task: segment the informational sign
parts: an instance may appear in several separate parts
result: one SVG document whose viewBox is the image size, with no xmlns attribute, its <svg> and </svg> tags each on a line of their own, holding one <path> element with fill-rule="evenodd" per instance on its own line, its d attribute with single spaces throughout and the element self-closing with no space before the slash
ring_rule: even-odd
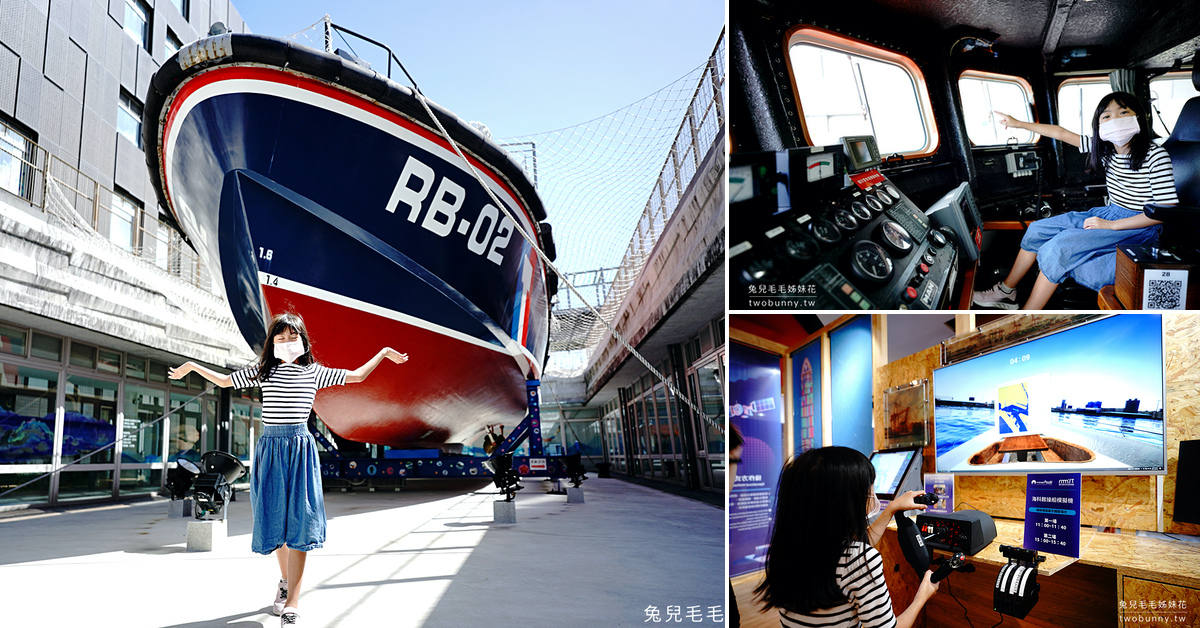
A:
<svg viewBox="0 0 1200 628">
<path fill-rule="evenodd" d="M 1026 508 L 1023 548 L 1079 558 L 1081 491 L 1081 473 L 1053 473 L 1049 474 L 1028 474 L 1027 479 Z"/>
<path fill-rule="evenodd" d="M 547 467 L 547 462 L 546 458 L 530 458 L 529 462 L 531 471 L 545 471 Z"/>
<path fill-rule="evenodd" d="M 939 501 L 935 504 L 928 507 L 924 512 L 931 513 L 950 513 L 954 511 L 953 493 L 954 489 L 954 474 L 938 474 L 925 474 L 924 479 L 926 493 L 934 493 L 939 497 Z"/>
<path fill-rule="evenodd" d="M 739 430 L 743 438 L 743 449 L 730 494 L 729 515 L 729 572 L 731 577 L 763 569 L 768 543 L 775 490 L 782 463 L 783 437 L 780 356 L 733 343 L 730 349 L 729 402 L 728 411 L 729 422 Z"/>
</svg>

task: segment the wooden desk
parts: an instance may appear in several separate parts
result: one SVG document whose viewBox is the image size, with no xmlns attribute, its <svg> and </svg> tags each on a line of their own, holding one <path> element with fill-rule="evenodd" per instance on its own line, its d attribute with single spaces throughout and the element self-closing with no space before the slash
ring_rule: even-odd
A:
<svg viewBox="0 0 1200 628">
<path fill-rule="evenodd" d="M 1039 566 L 1040 599 L 1025 620 L 1005 616 L 1004 627 L 1070 628 L 1137 627 L 1152 626 L 1166 628 L 1200 625 L 1200 544 L 1100 532 L 1094 528 L 1082 528 L 1080 541 L 1081 559 L 1045 554 L 1047 560 Z M 948 577 L 927 605 L 923 619 L 916 626 L 956 628 L 966 625 L 962 603 L 976 628 L 987 628 L 1001 619 L 992 608 L 993 591 L 1000 568 L 1009 561 L 1000 554 L 999 545 L 1021 546 L 1024 521 L 996 519 L 997 539 L 970 559 L 976 566 L 975 573 L 955 573 Z M 879 546 L 895 612 L 902 612 L 910 602 L 920 580 L 899 551 L 893 522 Z M 774 628 L 780 625 L 777 611 L 758 612 L 751 595 L 761 576 L 760 572 L 738 578 L 733 583 L 743 628 Z M 1183 602 L 1187 610 L 1156 612 L 1140 606 L 1152 602 Z M 1173 619 L 1169 622 L 1147 620 L 1159 616 Z"/>
</svg>

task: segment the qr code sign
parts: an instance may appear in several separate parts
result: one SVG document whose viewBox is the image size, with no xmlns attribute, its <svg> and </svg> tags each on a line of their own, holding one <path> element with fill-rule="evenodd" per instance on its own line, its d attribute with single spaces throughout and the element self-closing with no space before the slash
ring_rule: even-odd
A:
<svg viewBox="0 0 1200 628">
<path fill-rule="evenodd" d="M 1147 289 L 1145 297 L 1145 309 L 1182 309 L 1182 293 L 1184 282 L 1180 280 L 1166 279 L 1152 280 L 1147 280 Z"/>
</svg>

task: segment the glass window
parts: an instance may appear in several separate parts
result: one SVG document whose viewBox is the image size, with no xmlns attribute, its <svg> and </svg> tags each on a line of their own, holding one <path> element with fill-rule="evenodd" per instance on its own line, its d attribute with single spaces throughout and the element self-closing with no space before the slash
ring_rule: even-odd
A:
<svg viewBox="0 0 1200 628">
<path fill-rule="evenodd" d="M 1028 82 L 1018 77 L 971 71 L 961 74 L 958 83 L 965 122 L 969 138 L 974 146 L 1006 145 L 1013 140 L 1023 145 L 1036 141 L 1035 135 L 1027 130 L 1007 128 L 997 122 L 994 112 L 998 111 L 1015 116 L 1024 121 L 1032 121 L 1032 89 Z"/>
<path fill-rule="evenodd" d="M 235 401 L 232 404 L 232 442 L 231 453 L 244 462 L 248 462 L 253 444 L 253 439 L 260 429 L 259 424 L 261 420 L 261 408 L 247 403 Z"/>
<path fill-rule="evenodd" d="M 697 368 L 697 380 L 700 397 L 700 406 L 704 413 L 717 423 L 723 422 L 725 404 L 723 400 L 723 384 L 717 360 L 712 360 Z M 703 422 L 701 431 L 705 434 L 707 443 L 707 450 L 709 454 L 724 454 L 724 436 L 720 430 L 711 423 L 702 419 L 697 419 Z"/>
<path fill-rule="evenodd" d="M 1170 73 L 1150 80 L 1150 88 L 1153 101 L 1152 106 L 1153 128 L 1162 137 L 1168 137 L 1174 128 L 1180 112 L 1187 100 L 1200 95 L 1193 87 L 1190 72 Z"/>
<path fill-rule="evenodd" d="M 135 226 L 140 212 L 140 206 L 131 199 L 119 193 L 114 192 L 112 196 L 111 208 L 109 214 L 109 231 L 108 236 L 111 242 L 127 251 L 134 251 L 136 232 Z"/>
<path fill-rule="evenodd" d="M 177 36 L 169 29 L 167 30 L 165 41 L 165 53 L 167 58 L 169 58 L 177 52 L 182 46 L 182 44 Z"/>
<path fill-rule="evenodd" d="M 165 403 L 165 392 L 158 389 L 135 385 L 127 384 L 125 388 L 123 421 L 122 428 L 122 464 L 156 463 L 162 461 L 162 443 L 163 421 L 145 427 L 158 419 L 166 412 Z"/>
<path fill-rule="evenodd" d="M 123 26 L 126 33 L 140 46 L 150 52 L 150 10 L 143 0 L 125 0 L 125 9 Z"/>
<path fill-rule="evenodd" d="M 0 352 L 23 356 L 25 355 L 28 332 L 23 329 L 19 329 L 3 325 L 0 325 Z"/>
<path fill-rule="evenodd" d="M 62 339 L 55 337 L 45 335 L 35 331 L 32 333 L 31 352 L 31 356 L 38 358 L 59 362 L 62 360 Z"/>
<path fill-rule="evenodd" d="M 183 407 L 172 415 L 168 447 L 168 460 L 173 461 L 183 458 L 199 463 L 202 447 L 203 408 L 199 399 L 189 400 L 189 396 L 178 394 L 171 394 L 171 408 Z"/>
<path fill-rule="evenodd" d="M 71 366 L 78 366 L 91 369 L 96 368 L 96 355 L 97 349 L 95 347 L 72 341 L 71 345 L 70 362 Z"/>
<path fill-rule="evenodd" d="M 126 377 L 146 380 L 146 367 L 147 363 L 146 359 L 132 356 L 128 356 L 126 360 L 125 371 Z"/>
<path fill-rule="evenodd" d="M 660 447 L 663 454 L 669 455 L 676 451 L 672 449 L 671 440 L 671 424 L 666 392 L 665 385 L 660 385 L 654 389 L 654 397 L 655 411 L 658 418 L 658 436 L 661 443 Z"/>
<path fill-rule="evenodd" d="M 152 382 L 165 383 L 167 379 L 168 368 L 166 364 L 154 361 L 149 362 L 148 380 Z"/>
<path fill-rule="evenodd" d="M 0 497 L 0 505 L 12 504 L 49 502 L 49 492 L 50 476 L 46 476 L 38 481 Z M 42 473 L 16 473 L 12 474 L 0 474 L 0 495 L 39 477 Z"/>
<path fill-rule="evenodd" d="M 1113 91 L 1107 77 L 1090 77 L 1078 79 L 1069 79 L 1060 86 L 1058 91 L 1059 125 L 1072 132 L 1081 134 L 1085 132 L 1090 135 L 1092 119 L 1097 105 L 1102 98 Z"/>
<path fill-rule="evenodd" d="M 92 499 L 113 496 L 113 471 L 97 471 L 67 470 L 60 474 L 58 493 L 58 499 L 64 501 L 83 499 Z"/>
<path fill-rule="evenodd" d="M 34 155 L 34 145 L 32 141 L 8 126 L 0 123 L 0 188 L 28 200 L 33 200 L 35 168 L 32 164 Z"/>
<path fill-rule="evenodd" d="M 62 457 L 63 462 L 71 462 L 114 442 L 116 433 L 117 405 L 117 383 L 78 375 L 67 376 Z M 113 450 L 110 448 L 87 458 L 82 464 L 100 464 L 113 462 Z"/>
<path fill-rule="evenodd" d="M 216 449 L 216 431 L 215 426 L 219 420 L 218 413 L 218 399 L 210 395 L 203 398 L 205 403 L 206 413 L 204 436 L 204 451 L 210 451 Z"/>
<path fill-rule="evenodd" d="M 143 106 L 139 101 L 127 92 L 122 89 L 119 101 L 117 131 L 137 147 L 142 149 L 142 124 Z"/>
<path fill-rule="evenodd" d="M 98 353 L 98 362 L 97 367 L 100 372 L 116 374 L 119 374 L 121 370 L 121 353 L 105 349 L 100 349 Z"/>
<path fill-rule="evenodd" d="M 838 144 L 843 136 L 874 135 L 881 153 L 930 154 L 936 149 L 938 139 L 923 78 L 913 62 L 900 55 L 808 29 L 801 29 L 791 36 L 789 55 L 792 77 L 803 115 L 807 138 L 812 145 Z"/>
<path fill-rule="evenodd" d="M 171 4 L 175 6 L 179 12 L 185 19 L 190 19 L 189 14 L 190 5 L 189 0 L 171 0 Z"/>
<path fill-rule="evenodd" d="M 52 460 L 54 443 L 55 407 L 59 373 L 0 363 L 0 464 L 49 464 Z"/>
</svg>

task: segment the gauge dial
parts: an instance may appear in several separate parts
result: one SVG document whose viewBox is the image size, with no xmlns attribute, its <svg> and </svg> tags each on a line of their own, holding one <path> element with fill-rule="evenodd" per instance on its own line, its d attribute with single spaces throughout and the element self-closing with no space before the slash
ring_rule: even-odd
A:
<svg viewBox="0 0 1200 628">
<path fill-rule="evenodd" d="M 880 237 L 885 246 L 894 253 L 901 256 L 907 255 L 913 248 L 913 240 L 906 230 L 898 223 L 890 220 L 886 220 L 881 223 L 880 230 Z"/>
<path fill-rule="evenodd" d="M 828 153 L 822 153 L 808 156 L 806 160 L 807 174 L 807 181 L 811 183 L 827 178 L 834 175 L 833 158 L 832 154 Z"/>
<path fill-rule="evenodd" d="M 858 227 L 858 222 L 853 214 L 849 210 L 843 209 L 837 209 L 833 214 L 833 220 L 840 229 L 847 232 L 851 232 Z"/>
<path fill-rule="evenodd" d="M 870 208 L 876 212 L 881 212 L 884 208 L 884 204 L 873 195 L 868 194 L 865 198 L 866 203 Z"/>
<path fill-rule="evenodd" d="M 897 188 L 889 183 L 890 184 L 885 184 L 884 189 L 894 200 L 899 200 L 901 196 Z"/>
<path fill-rule="evenodd" d="M 860 201 L 854 201 L 850 207 L 850 211 L 859 219 L 863 221 L 867 221 L 871 219 L 871 215 L 870 211 L 864 203 Z"/>
<path fill-rule="evenodd" d="M 886 281 L 891 277 L 893 270 L 893 262 L 884 249 L 877 243 L 867 240 L 861 240 L 854 245 L 851 255 L 851 271 L 860 278 L 868 281 L 881 283 Z"/>
<path fill-rule="evenodd" d="M 784 245 L 784 250 L 791 258 L 804 261 L 815 259 L 818 255 L 820 251 L 819 246 L 812 238 L 802 234 L 796 234 L 787 240 Z"/>
<path fill-rule="evenodd" d="M 772 283 L 775 279 L 775 265 L 772 259 L 768 258 L 759 258 L 748 263 L 746 268 L 743 272 L 743 279 L 748 283 L 760 282 L 761 283 Z"/>
<path fill-rule="evenodd" d="M 944 234 L 937 230 L 930 230 L 928 237 L 931 244 L 935 247 L 940 248 L 946 245 L 949 242 Z"/>
<path fill-rule="evenodd" d="M 877 192 L 875 196 L 886 206 L 891 206 L 895 202 L 892 197 L 881 190 Z"/>
<path fill-rule="evenodd" d="M 811 223 L 810 231 L 817 240 L 828 243 L 837 242 L 840 238 L 840 233 L 837 226 L 832 222 L 826 219 L 817 219 Z"/>
</svg>

